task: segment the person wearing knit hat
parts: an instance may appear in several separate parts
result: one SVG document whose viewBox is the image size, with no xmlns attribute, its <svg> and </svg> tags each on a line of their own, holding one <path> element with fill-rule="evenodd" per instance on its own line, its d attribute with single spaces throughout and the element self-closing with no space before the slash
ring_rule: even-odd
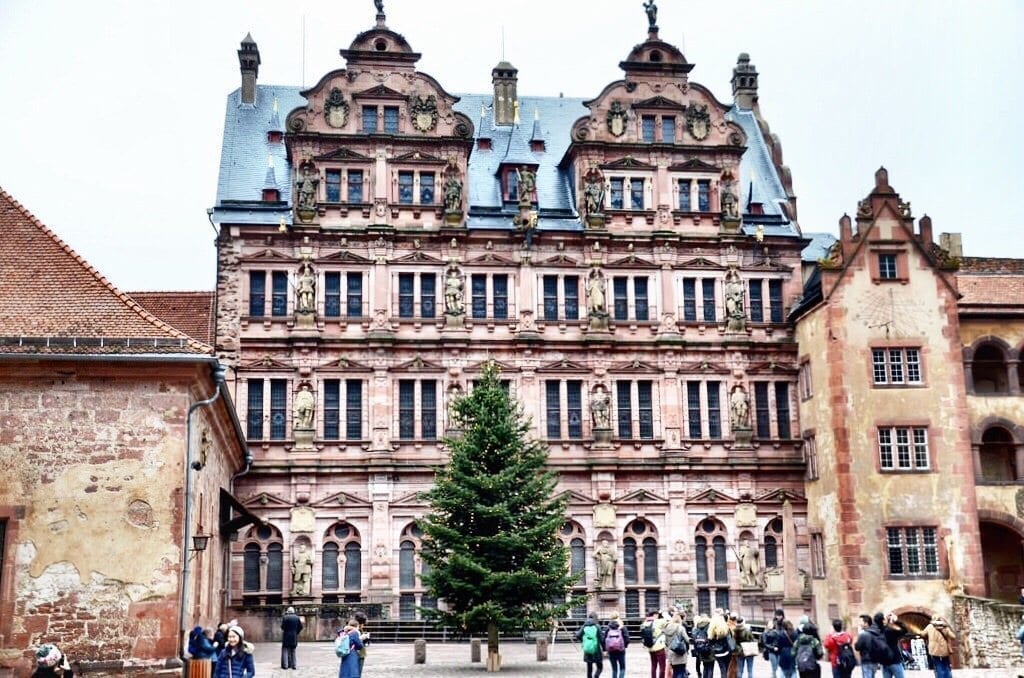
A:
<svg viewBox="0 0 1024 678">
<path fill-rule="evenodd" d="M 56 645 L 47 643 L 39 647 L 36 653 L 36 663 L 37 667 L 31 676 L 34 678 L 44 678 L 59 677 L 70 678 L 72 671 L 67 658 L 59 649 Z"/>
<path fill-rule="evenodd" d="M 227 631 L 226 647 L 219 654 L 215 669 L 215 678 L 253 678 L 255 671 L 253 654 L 254 646 L 244 640 L 244 632 L 242 628 L 236 625 L 230 625 Z"/>
</svg>

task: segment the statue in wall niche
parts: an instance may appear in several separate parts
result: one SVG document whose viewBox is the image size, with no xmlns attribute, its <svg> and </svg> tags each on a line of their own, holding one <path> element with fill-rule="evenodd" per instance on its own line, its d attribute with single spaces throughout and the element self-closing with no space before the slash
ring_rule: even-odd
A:
<svg viewBox="0 0 1024 678">
<path fill-rule="evenodd" d="M 520 205 L 530 206 L 533 201 L 533 195 L 536 188 L 536 174 L 530 169 L 525 166 L 517 170 L 519 198 Z"/>
<path fill-rule="evenodd" d="M 309 384 L 303 384 L 299 391 L 295 394 L 293 412 L 293 427 L 296 429 L 312 429 L 315 410 L 315 398 Z"/>
<path fill-rule="evenodd" d="M 605 187 L 604 178 L 598 169 L 594 168 L 587 172 L 584 178 L 584 204 L 587 215 L 598 214 L 603 212 L 605 192 Z"/>
<path fill-rule="evenodd" d="M 448 172 L 443 189 L 444 209 L 449 212 L 462 212 L 462 199 L 463 183 L 459 178 L 457 172 Z"/>
<path fill-rule="evenodd" d="M 303 167 L 301 176 L 297 182 L 297 207 L 301 210 L 315 210 L 316 206 L 319 182 L 319 178 L 311 163 L 306 163 Z"/>
<path fill-rule="evenodd" d="M 735 266 L 729 268 L 724 281 L 724 292 L 726 311 L 727 331 L 743 331 L 745 327 L 745 320 L 744 285 Z"/>
<path fill-rule="evenodd" d="M 614 576 L 617 559 L 616 553 L 609 543 L 608 539 L 602 539 L 599 547 L 595 549 L 594 556 L 596 563 L 596 577 L 595 584 L 597 589 L 604 590 L 612 589 L 614 586 Z"/>
<path fill-rule="evenodd" d="M 310 590 L 313 566 L 313 561 L 312 554 L 308 552 L 304 543 L 299 543 L 293 556 L 291 569 L 292 575 L 292 595 L 297 596 L 308 596 L 312 592 Z"/>
<path fill-rule="evenodd" d="M 760 585 L 760 572 L 759 553 L 755 545 L 752 545 L 749 540 L 744 539 L 737 553 L 740 574 L 741 586 L 746 587 L 756 587 Z"/>
<path fill-rule="evenodd" d="M 454 382 L 448 386 L 446 396 L 446 407 L 448 427 L 455 428 L 457 423 L 457 417 L 455 409 L 455 403 L 464 395 L 460 383 Z"/>
<path fill-rule="evenodd" d="M 592 391 L 590 404 L 592 419 L 592 425 L 595 430 L 611 429 L 610 406 L 610 396 L 608 391 L 603 385 L 599 384 Z"/>
<path fill-rule="evenodd" d="M 587 280 L 586 290 L 589 315 L 596 316 L 603 316 L 607 315 L 606 306 L 606 281 L 601 269 L 596 268 L 592 268 Z"/>
<path fill-rule="evenodd" d="M 452 264 L 447 270 L 445 278 L 445 309 L 447 314 L 452 315 L 463 315 L 465 311 L 464 302 L 464 276 L 461 271 L 456 265 Z"/>
<path fill-rule="evenodd" d="M 722 197 L 722 208 L 723 216 L 728 219 L 739 219 L 737 197 L 730 191 L 724 191 Z"/>
<path fill-rule="evenodd" d="M 313 273 L 311 263 L 308 257 L 303 260 L 302 268 L 296 284 L 296 293 L 297 301 L 296 308 L 299 313 L 315 313 L 315 293 L 316 279 Z"/>
<path fill-rule="evenodd" d="M 750 429 L 749 397 L 747 393 L 742 386 L 738 384 L 732 388 L 730 395 L 730 401 L 731 429 Z"/>
</svg>

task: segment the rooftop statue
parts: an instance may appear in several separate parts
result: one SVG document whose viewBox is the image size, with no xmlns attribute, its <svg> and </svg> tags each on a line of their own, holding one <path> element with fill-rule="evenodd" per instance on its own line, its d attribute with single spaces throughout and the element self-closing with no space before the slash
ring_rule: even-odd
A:
<svg viewBox="0 0 1024 678">
<path fill-rule="evenodd" d="M 657 21 L 657 14 L 658 10 L 654 0 L 648 0 L 643 5 L 645 9 L 649 23 L 649 28 L 655 28 Z"/>
</svg>

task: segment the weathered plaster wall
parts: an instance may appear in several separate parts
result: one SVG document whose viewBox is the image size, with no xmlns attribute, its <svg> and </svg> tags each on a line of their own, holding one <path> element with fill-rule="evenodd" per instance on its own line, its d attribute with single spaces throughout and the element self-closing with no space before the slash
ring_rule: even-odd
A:
<svg viewBox="0 0 1024 678">
<path fill-rule="evenodd" d="M 951 620 L 958 633 L 961 659 L 964 665 L 979 668 L 1004 668 L 1024 666 L 1021 656 L 1020 645 L 1015 639 L 1015 634 L 1021 625 L 1024 606 L 1003 604 L 983 599 L 957 596 L 953 598 L 953 616 Z"/>
</svg>

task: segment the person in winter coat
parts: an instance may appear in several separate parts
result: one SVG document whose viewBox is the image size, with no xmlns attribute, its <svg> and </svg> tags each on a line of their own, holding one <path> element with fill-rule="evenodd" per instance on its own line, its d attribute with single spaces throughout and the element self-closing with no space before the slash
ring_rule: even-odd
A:
<svg viewBox="0 0 1024 678">
<path fill-rule="evenodd" d="M 202 660 L 215 660 L 218 653 L 217 649 L 213 642 L 214 632 L 212 628 L 201 629 L 197 626 L 198 632 L 193 640 L 190 640 L 189 647 L 189 653 L 193 659 Z"/>
<path fill-rule="evenodd" d="M 666 645 L 664 629 L 668 621 L 660 610 L 649 613 L 640 628 L 642 636 L 648 632 L 653 640 L 653 644 L 648 647 L 651 665 L 651 678 L 665 678 L 666 662 Z"/>
<path fill-rule="evenodd" d="M 607 652 L 613 678 L 625 678 L 625 651 L 630 642 L 628 629 L 621 622 L 619 612 L 613 612 L 605 631 L 605 648 Z M 617 648 L 621 645 L 621 650 Z"/>
<path fill-rule="evenodd" d="M 753 678 L 753 671 L 755 655 L 746 656 L 743 651 L 742 647 L 742 643 L 754 642 L 755 640 L 752 629 L 746 624 L 743 617 L 737 616 L 733 633 L 737 648 L 736 663 L 737 661 L 737 678 L 743 678 L 744 674 L 749 678 Z"/>
<path fill-rule="evenodd" d="M 684 623 L 682 614 L 677 611 L 664 627 L 664 633 L 667 650 L 668 663 L 672 669 L 672 678 L 686 678 L 686 665 L 688 657 L 690 641 Z M 683 649 L 681 653 L 672 648 Z"/>
<path fill-rule="evenodd" d="M 883 667 L 888 664 L 889 650 L 882 629 L 874 623 L 873 619 L 870 615 L 862 614 L 860 618 L 861 622 L 861 630 L 855 643 L 855 648 L 861 658 L 861 669 L 863 678 L 873 678 L 882 671 Z"/>
<path fill-rule="evenodd" d="M 361 672 L 359 657 L 359 652 L 363 647 L 359 626 L 357 620 L 351 619 L 347 624 L 338 634 L 338 638 L 335 642 L 337 645 L 342 636 L 347 636 L 349 649 L 348 653 L 342 657 L 339 672 L 339 678 L 360 678 Z"/>
<path fill-rule="evenodd" d="M 583 659 L 587 667 L 587 678 L 598 678 L 603 670 L 603 652 L 605 640 L 605 631 L 597 622 L 597 616 L 596 612 L 591 612 L 583 626 L 576 632 L 576 640 L 581 641 L 583 652 Z"/>
<path fill-rule="evenodd" d="M 697 615 L 694 620 L 694 624 L 690 636 L 691 653 L 696 659 L 695 674 L 697 678 L 702 678 L 713 673 L 715 661 L 709 638 L 710 617 L 702 615 Z"/>
<path fill-rule="evenodd" d="M 776 636 L 776 640 L 779 655 L 778 666 L 781 673 L 784 678 L 792 678 L 795 674 L 795 664 L 794 643 L 798 635 L 792 624 L 789 620 L 783 620 L 781 629 Z"/>
<path fill-rule="evenodd" d="M 31 678 L 72 678 L 72 669 L 66 656 L 56 645 L 47 643 L 40 646 L 36 652 L 36 668 Z"/>
<path fill-rule="evenodd" d="M 282 634 L 281 669 L 297 669 L 296 660 L 296 650 L 298 642 L 298 636 L 303 628 L 303 622 L 295 612 L 294 607 L 287 607 L 286 614 L 282 617 L 281 626 Z"/>
<path fill-rule="evenodd" d="M 708 637 L 715 660 L 718 666 L 721 678 L 726 678 L 733 651 L 736 647 L 734 638 L 726 620 L 721 611 L 717 611 L 711 619 L 708 629 Z M 704 678 L 712 678 L 713 672 L 713 664 L 708 671 L 709 666 L 705 664 Z"/>
<path fill-rule="evenodd" d="M 779 658 L 778 636 L 782 634 L 782 624 L 785 619 L 785 614 L 783 609 L 776 609 L 772 621 L 765 631 L 762 635 L 760 641 L 762 648 L 762 655 L 765 660 L 769 661 L 771 670 L 771 678 L 777 678 L 778 674 Z"/>
<path fill-rule="evenodd" d="M 886 662 L 883 666 L 883 678 L 905 678 L 902 652 L 899 645 L 900 640 L 906 632 L 906 627 L 893 612 L 886 615 L 877 612 L 874 618 L 875 623 L 882 631 L 889 651 Z"/>
<path fill-rule="evenodd" d="M 843 621 L 836 619 L 832 621 L 833 631 L 827 635 L 823 642 L 824 647 L 827 652 L 832 669 L 833 678 L 851 678 L 853 670 L 852 666 L 845 670 L 839 666 L 839 657 L 841 649 L 844 645 L 853 645 L 853 639 L 849 632 L 843 630 Z"/>
<path fill-rule="evenodd" d="M 955 635 L 944 618 L 937 616 L 927 625 L 923 631 L 929 656 L 933 667 L 935 678 L 952 678 L 952 672 L 950 660 L 951 648 L 951 642 L 955 639 Z"/>
<path fill-rule="evenodd" d="M 794 644 L 794 658 L 797 663 L 797 667 L 800 678 L 820 678 L 821 668 L 818 661 L 824 656 L 824 652 L 817 628 L 809 619 L 802 623 L 802 630 L 799 634 Z M 810 653 L 814 665 L 801 667 L 800 660 L 801 656 Z"/>
<path fill-rule="evenodd" d="M 226 645 L 219 653 L 214 674 L 215 678 L 250 678 L 255 675 L 255 670 L 253 654 L 254 646 L 244 640 L 244 632 L 238 625 L 228 627 L 226 635 Z"/>
</svg>

